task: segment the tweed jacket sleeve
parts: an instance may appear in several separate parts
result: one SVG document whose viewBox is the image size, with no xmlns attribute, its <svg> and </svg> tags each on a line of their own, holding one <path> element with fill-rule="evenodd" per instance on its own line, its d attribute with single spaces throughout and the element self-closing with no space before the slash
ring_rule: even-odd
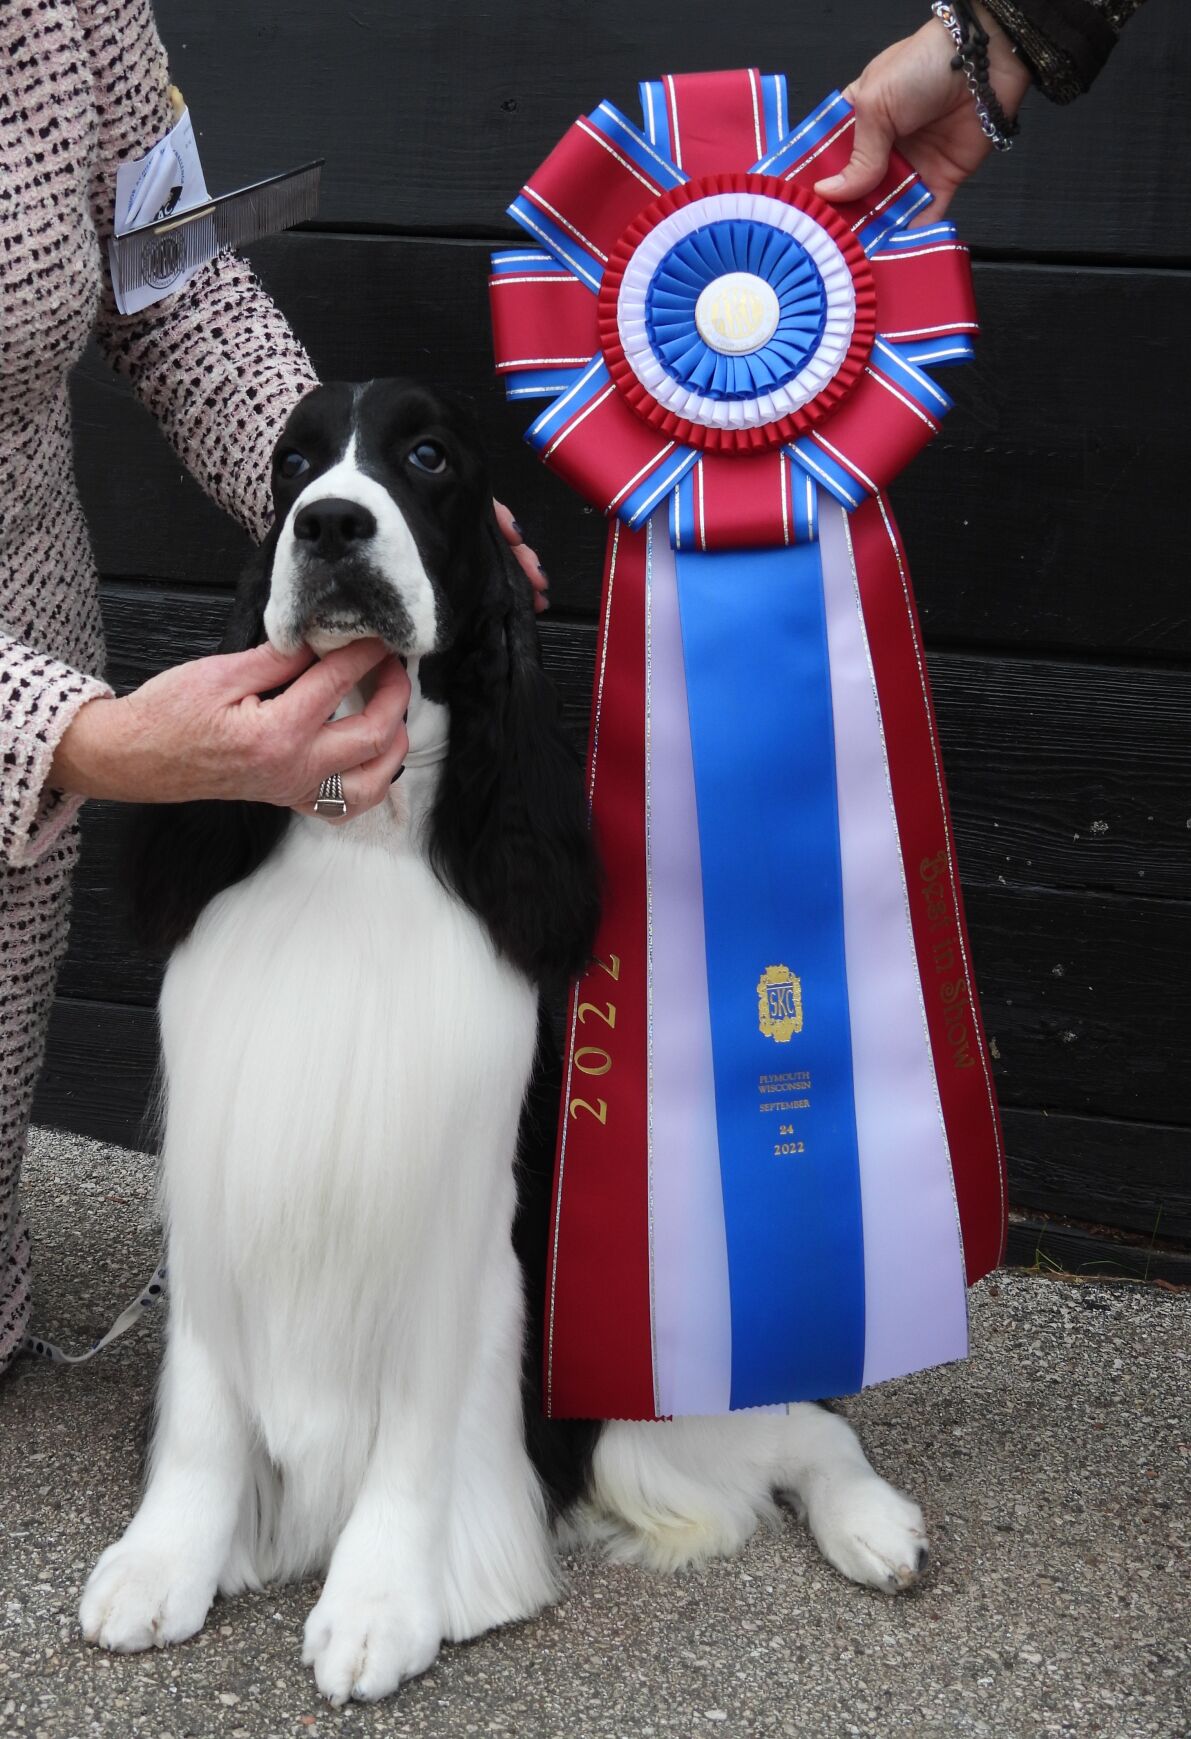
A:
<svg viewBox="0 0 1191 1739">
<path fill-rule="evenodd" d="M 103 265 L 95 331 L 101 349 L 116 371 L 128 377 L 182 459 L 216 501 L 258 539 L 270 521 L 269 454 L 290 409 L 317 379 L 305 352 L 245 262 L 226 252 L 202 270 L 176 295 L 132 317 L 119 316 L 106 268 L 106 240 L 112 229 L 116 167 L 121 160 L 145 154 L 173 123 L 166 59 L 147 0 L 76 0 L 85 64 L 78 68 L 50 25 L 35 46 L 39 100 L 45 110 L 45 138 L 62 129 L 53 81 L 81 76 L 94 108 L 93 125 L 68 141 L 75 160 L 90 164 L 90 215 L 100 240 Z M 62 597 L 51 604 L 32 582 L 0 623 L 0 863 L 16 868 L 39 860 L 68 826 L 81 801 L 47 785 L 56 746 L 81 706 L 112 691 L 97 676 L 101 643 L 92 564 L 75 502 L 40 527 L 42 561 L 63 575 Z"/>
<path fill-rule="evenodd" d="M 145 154 L 173 123 L 166 58 L 153 21 L 150 0 L 78 0 L 91 69 L 98 124 L 92 185 L 92 215 L 104 255 L 103 286 L 96 333 L 102 351 L 118 373 L 128 376 L 183 461 L 220 505 L 259 540 L 271 520 L 268 460 L 289 410 L 318 381 L 307 355 L 245 261 L 227 252 L 200 270 L 179 293 L 133 316 L 121 316 L 116 310 L 106 266 L 106 243 L 113 226 L 116 169 L 120 161 Z"/>
<path fill-rule="evenodd" d="M 34 863 L 52 846 L 77 813 L 83 799 L 47 787 L 56 745 L 82 705 L 113 692 L 107 684 L 0 631 L 0 864 L 18 868 Z"/>
<path fill-rule="evenodd" d="M 1042 93 L 1055 103 L 1068 103 L 1088 90 L 1115 46 L 1122 28 L 1144 0 L 984 0 L 984 4 L 1012 37 Z"/>
</svg>

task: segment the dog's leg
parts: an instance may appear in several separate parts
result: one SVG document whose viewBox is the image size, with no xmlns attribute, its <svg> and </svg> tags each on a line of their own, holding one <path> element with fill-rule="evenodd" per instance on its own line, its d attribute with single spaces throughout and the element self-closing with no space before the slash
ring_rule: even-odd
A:
<svg viewBox="0 0 1191 1739">
<path fill-rule="evenodd" d="M 499 1241 L 491 1253 L 481 1296 L 479 1343 L 475 1368 L 462 1410 L 448 1528 L 445 1584 L 445 1633 L 450 1641 L 465 1641 L 493 1627 L 533 1615 L 556 1598 L 557 1585 L 543 1493 L 525 1445 L 521 1381 L 524 1346 L 524 1309 L 520 1268 L 510 1242 Z"/>
<path fill-rule="evenodd" d="M 786 1418 L 778 1419 L 776 1487 L 791 1496 L 823 1554 L 835 1568 L 852 1580 L 893 1594 L 915 1583 L 928 1561 L 928 1547 L 924 1520 L 918 1504 L 879 1476 L 868 1462 L 856 1432 L 840 1414 L 813 1404 L 791 1405 Z"/>
<path fill-rule="evenodd" d="M 85 1640 L 121 1653 L 184 1640 L 202 1628 L 231 1546 L 248 1472 L 247 1432 L 238 1404 L 206 1348 L 187 1324 L 177 1296 L 171 1308 L 169 1336 L 147 1487 L 139 1510 L 121 1539 L 102 1553 L 88 1581 L 79 1610 Z"/>
<path fill-rule="evenodd" d="M 318 1687 L 333 1703 L 381 1698 L 430 1666 L 444 1637 L 457 1641 L 540 1610 L 556 1593 L 544 1501 L 524 1444 L 520 1390 L 523 1308 L 520 1272 L 507 1232 L 513 1208 L 511 1175 L 485 1222 L 493 1247 L 463 1265 L 444 1248 L 427 1266 L 450 1281 L 423 1300 L 416 1348 L 385 1406 L 359 1496 L 333 1553 L 322 1596 L 306 1621 L 304 1659 L 313 1666 Z"/>
<path fill-rule="evenodd" d="M 444 1631 L 442 1577 L 447 1506 L 451 1481 L 451 1428 L 445 1421 L 455 1376 L 445 1363 L 437 1378 L 424 1370 L 387 1399 L 360 1492 L 332 1555 L 322 1594 L 305 1625 L 303 1661 L 313 1667 L 319 1690 L 336 1706 L 354 1697 L 371 1701 L 393 1692 L 401 1682 L 426 1670 L 436 1657 Z"/>
<path fill-rule="evenodd" d="M 590 1497 L 577 1514 L 580 1531 L 618 1559 L 669 1571 L 739 1550 L 772 1508 L 773 1492 L 789 1493 L 827 1559 L 850 1579 L 893 1593 L 914 1583 L 928 1556 L 923 1518 L 916 1504 L 874 1473 L 852 1428 L 842 1416 L 814 1404 L 797 1404 L 784 1413 L 754 1412 L 652 1423 L 617 1422 L 606 1425 L 596 1448 Z"/>
</svg>

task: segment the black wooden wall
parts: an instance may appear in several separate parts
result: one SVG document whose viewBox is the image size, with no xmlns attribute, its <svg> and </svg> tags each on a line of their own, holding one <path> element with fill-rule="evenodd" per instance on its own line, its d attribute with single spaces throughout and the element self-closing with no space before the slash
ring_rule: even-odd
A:
<svg viewBox="0 0 1191 1739">
<path fill-rule="evenodd" d="M 1191 217 L 1184 184 L 1191 157 L 1191 18 L 1180 0 L 1149 0 L 1092 97 L 1068 112 L 1031 99 L 1019 148 L 985 167 L 954 212 L 973 247 L 984 331 L 976 367 L 949 377 L 959 405 L 895 493 L 923 608 L 980 980 L 1011 1153 L 1015 1259 L 1187 1279 L 1191 1210 L 1191 880 L 1191 742 L 1186 401 L 1191 393 Z M 792 107 L 809 106 L 927 12 L 920 0 L 749 0 L 749 4 L 458 0 L 158 0 L 159 23 L 200 132 L 208 182 L 219 190 L 321 153 L 328 159 L 319 222 L 251 250 L 257 266 L 326 377 L 415 372 L 472 392 L 484 416 L 500 491 L 529 529 L 554 580 L 544 645 L 578 731 L 586 718 L 603 526 L 521 446 L 522 413 L 506 407 L 490 376 L 485 291 L 487 245 L 515 236 L 503 206 L 573 117 L 606 95 L 632 111 L 637 77 L 751 62 L 790 74 Z M 103 579 L 113 678 L 122 687 L 213 646 L 245 542 L 187 479 L 148 418 L 96 364 L 77 380 L 78 465 Z M 37 1113 L 40 1119 L 136 1145 L 153 1061 L 156 969 L 130 949 L 118 925 L 113 816 L 90 805 L 77 912 Z"/>
</svg>

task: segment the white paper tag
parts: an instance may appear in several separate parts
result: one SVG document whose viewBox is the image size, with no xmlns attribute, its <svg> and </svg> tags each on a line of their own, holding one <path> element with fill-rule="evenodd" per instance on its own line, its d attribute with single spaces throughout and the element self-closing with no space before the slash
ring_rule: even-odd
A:
<svg viewBox="0 0 1191 1739">
<path fill-rule="evenodd" d="M 184 110 L 176 125 L 145 157 L 120 164 L 117 170 L 114 229 L 117 236 L 175 213 L 180 214 L 210 200 L 188 109 Z M 109 245 L 112 280 L 117 306 L 122 314 L 135 313 L 177 292 L 194 274 L 195 268 L 171 267 L 167 256 L 160 279 L 143 286 L 125 288 L 122 282 L 117 252 Z"/>
</svg>

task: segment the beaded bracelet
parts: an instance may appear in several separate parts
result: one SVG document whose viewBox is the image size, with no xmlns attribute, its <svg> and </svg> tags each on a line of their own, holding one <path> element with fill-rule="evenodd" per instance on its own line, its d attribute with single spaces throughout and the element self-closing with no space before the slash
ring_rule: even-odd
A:
<svg viewBox="0 0 1191 1739">
<path fill-rule="evenodd" d="M 1008 151 L 1020 129 L 1018 121 L 1007 115 L 992 87 L 989 76 L 988 35 L 966 0 L 933 0 L 931 11 L 951 35 L 957 51 L 951 63 L 954 70 L 963 72 L 974 101 L 982 130 L 996 151 Z"/>
</svg>

